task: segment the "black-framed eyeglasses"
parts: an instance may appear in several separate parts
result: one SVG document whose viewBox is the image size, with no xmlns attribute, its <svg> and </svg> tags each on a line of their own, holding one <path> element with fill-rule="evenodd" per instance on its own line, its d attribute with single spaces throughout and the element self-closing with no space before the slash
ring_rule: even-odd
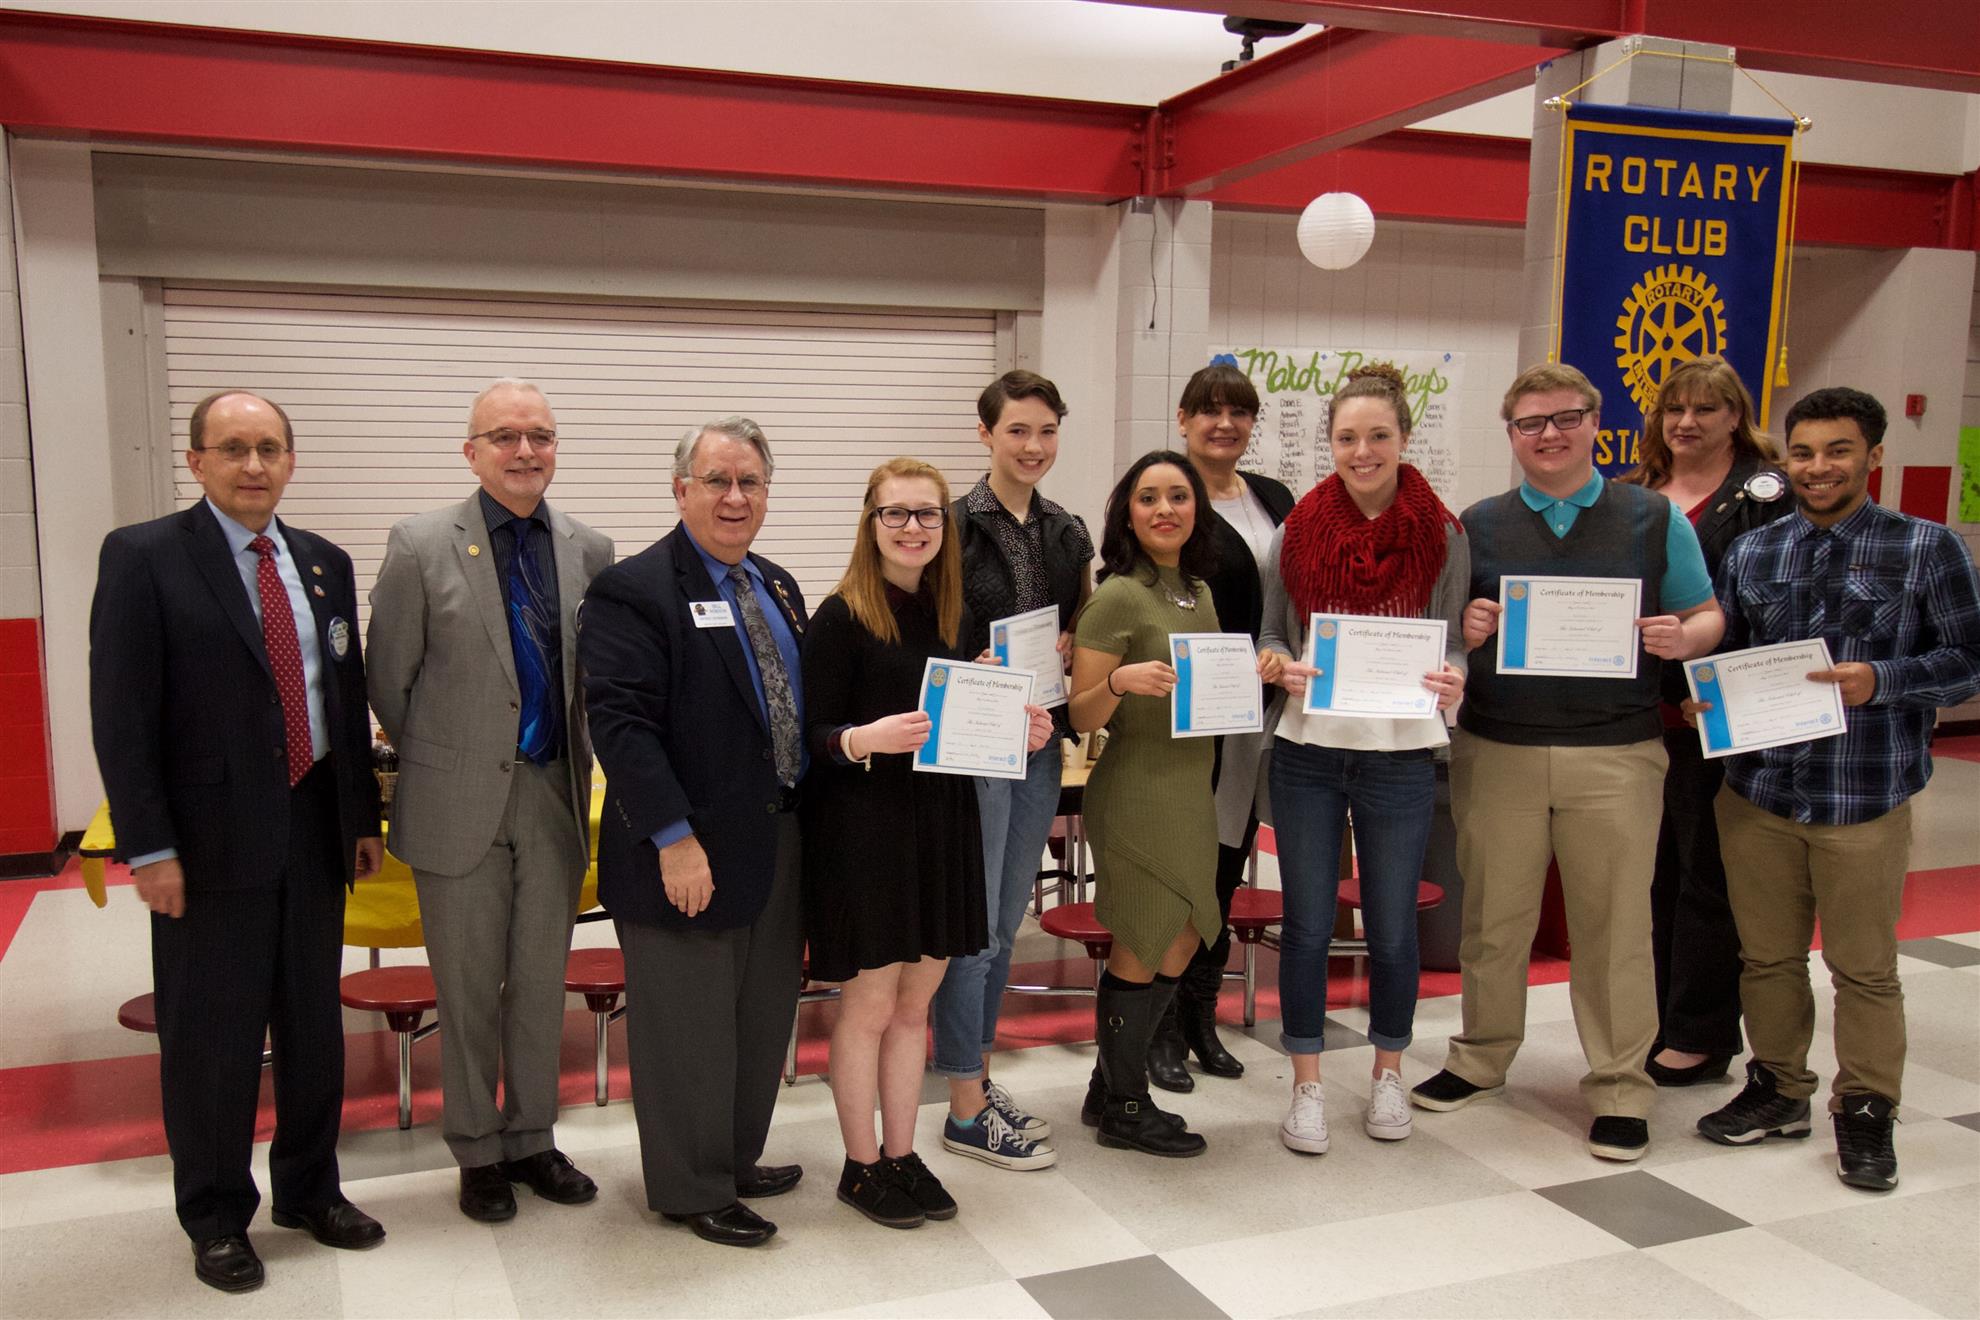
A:
<svg viewBox="0 0 1980 1320">
<path fill-rule="evenodd" d="M 201 452 L 214 454 L 227 463 L 236 465 L 243 464 L 251 454 L 257 456 L 264 465 L 271 466 L 277 463 L 290 452 L 289 447 L 272 441 L 266 441 L 251 446 L 239 441 L 231 441 L 222 444 L 195 446 Z"/>
<path fill-rule="evenodd" d="M 494 448 L 500 450 L 514 450 L 526 438 L 534 449 L 553 449 L 559 441 L 556 430 L 544 429 L 519 430 L 510 428 L 499 428 L 471 436 L 476 440 L 485 440 Z"/>
<path fill-rule="evenodd" d="M 945 525 L 948 510 L 940 505 L 914 509 L 903 506 L 882 506 L 874 509 L 874 515 L 881 525 L 893 529 L 905 528 L 911 519 L 926 529 L 940 529 Z"/>
<path fill-rule="evenodd" d="M 1565 432 L 1575 429 L 1594 409 L 1580 408 L 1560 411 L 1549 415 L 1536 415 L 1512 419 L 1508 424 L 1509 428 L 1525 436 L 1539 436 L 1550 421 L 1558 431 Z"/>
</svg>

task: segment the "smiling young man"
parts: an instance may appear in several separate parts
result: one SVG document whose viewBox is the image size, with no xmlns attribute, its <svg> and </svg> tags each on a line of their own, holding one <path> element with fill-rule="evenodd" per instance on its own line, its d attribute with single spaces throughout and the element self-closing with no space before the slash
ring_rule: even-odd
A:
<svg viewBox="0 0 1980 1320">
<path fill-rule="evenodd" d="M 1551 857 L 1559 862 L 1572 951 L 1570 999 L 1588 1067 L 1580 1091 L 1595 1117 L 1587 1141 L 1592 1154 L 1609 1160 L 1637 1160 L 1648 1148 L 1647 1117 L 1656 1092 L 1643 1064 L 1657 1028 L 1649 896 L 1667 759 L 1662 740 L 1659 659 L 1683 659 L 1709 651 L 1723 625 L 1694 530 L 1662 495 L 1603 479 L 1591 463 L 1601 396 L 1577 369 L 1550 363 L 1523 372 L 1503 397 L 1502 417 L 1524 479 L 1517 489 L 1472 505 L 1461 518 L 1471 547 L 1471 599 L 1462 619 L 1470 673 L 1452 753 L 1452 797 L 1464 889 L 1462 942 L 1463 1028 L 1451 1041 L 1445 1070 L 1416 1087 L 1411 1098 L 1422 1109 L 1450 1110 L 1500 1090 L 1524 1036 L 1528 961 Z M 1499 673 L 1495 647 L 1502 577 L 1531 575 L 1632 579 L 1640 584 L 1643 616 L 1635 621 L 1643 650 L 1632 678 L 1523 676 Z"/>
<path fill-rule="evenodd" d="M 1849 710 L 1845 734 L 1732 757 L 1715 805 L 1743 964 L 1740 990 L 1753 1052 L 1746 1087 L 1731 1103 L 1699 1120 L 1701 1134 L 1729 1146 L 1808 1136 L 1817 1077 L 1807 1066 L 1815 1013 L 1806 960 L 1818 918 L 1835 991 L 1836 1074 L 1829 1103 L 1843 1183 L 1886 1191 L 1899 1179 L 1892 1135 L 1905 1056 L 1905 1026 L 1895 935 L 1911 838 L 1909 801 L 1930 779 L 1930 735 L 1937 710 L 1980 693 L 1980 581 L 1961 539 L 1942 526 L 1883 509 L 1868 499 L 1869 473 L 1880 465 L 1887 416 L 1876 399 L 1852 388 L 1830 388 L 1807 395 L 1788 412 L 1786 468 L 1797 513 L 1739 538 L 1722 566 L 1718 586 L 1731 649 L 1822 638 L 1834 665 L 1808 678 L 1837 685 Z"/>
</svg>

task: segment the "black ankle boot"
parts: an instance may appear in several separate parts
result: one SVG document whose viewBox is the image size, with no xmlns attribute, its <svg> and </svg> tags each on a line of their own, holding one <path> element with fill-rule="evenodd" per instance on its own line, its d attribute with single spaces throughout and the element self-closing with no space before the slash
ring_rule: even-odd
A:
<svg viewBox="0 0 1980 1320">
<path fill-rule="evenodd" d="M 1188 1093 L 1194 1090 L 1194 1081 L 1185 1065 L 1187 1050 L 1181 1031 L 1176 998 L 1172 998 L 1157 1023 L 1148 1051 L 1148 1071 L 1151 1084 L 1164 1090 L 1179 1093 Z"/>
<path fill-rule="evenodd" d="M 1103 982 L 1096 997 L 1096 1035 L 1106 1092 L 1097 1138 L 1101 1145 L 1172 1157 L 1199 1155 L 1207 1145 L 1201 1136 L 1188 1131 L 1179 1117 L 1156 1108 L 1148 1092 L 1146 1062 L 1155 1024 L 1173 991 L 1173 986 L 1142 985 L 1120 988 Z"/>
<path fill-rule="evenodd" d="M 1235 1078 L 1243 1076 L 1244 1065 L 1224 1047 L 1217 1034 L 1216 1009 L 1222 982 L 1221 969 L 1202 969 L 1192 966 L 1185 974 L 1185 979 L 1176 998 L 1181 1035 L 1189 1050 L 1195 1053 L 1204 1071 L 1216 1077 Z"/>
</svg>

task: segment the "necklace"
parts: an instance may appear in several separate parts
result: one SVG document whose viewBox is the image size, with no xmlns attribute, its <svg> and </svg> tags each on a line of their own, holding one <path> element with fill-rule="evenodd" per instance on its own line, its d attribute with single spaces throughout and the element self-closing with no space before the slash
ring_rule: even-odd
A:
<svg viewBox="0 0 1980 1320">
<path fill-rule="evenodd" d="M 1157 589 L 1163 597 L 1178 608 L 1188 611 L 1194 611 L 1198 605 L 1195 590 L 1185 584 L 1186 595 L 1180 595 L 1165 582 L 1158 578 L 1156 582 Z"/>
</svg>

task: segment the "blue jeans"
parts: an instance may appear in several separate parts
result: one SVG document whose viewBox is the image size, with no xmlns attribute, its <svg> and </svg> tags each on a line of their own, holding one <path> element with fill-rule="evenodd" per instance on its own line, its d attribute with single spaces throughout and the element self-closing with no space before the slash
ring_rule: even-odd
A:
<svg viewBox="0 0 1980 1320">
<path fill-rule="evenodd" d="M 1060 796 L 1062 760 L 1059 740 L 1055 737 L 1029 758 L 1024 780 L 976 779 L 984 858 L 984 874 L 991 944 L 978 954 L 952 958 L 930 1009 L 934 1027 L 934 1071 L 954 1079 L 967 1080 L 984 1076 L 983 1057 L 994 1045 L 1003 994 L 1008 981 L 1014 942 L 1032 891 Z"/>
<path fill-rule="evenodd" d="M 1411 1042 L 1419 973 L 1416 897 L 1435 800 L 1435 767 L 1430 749 L 1382 753 L 1317 747 L 1276 739 L 1270 764 L 1270 788 L 1285 909 L 1279 964 L 1283 1046 L 1293 1054 L 1315 1054 L 1323 1049 L 1329 945 L 1336 918 L 1341 844 L 1352 813 L 1370 968 L 1370 1042 L 1379 1049 L 1404 1050 Z"/>
</svg>

